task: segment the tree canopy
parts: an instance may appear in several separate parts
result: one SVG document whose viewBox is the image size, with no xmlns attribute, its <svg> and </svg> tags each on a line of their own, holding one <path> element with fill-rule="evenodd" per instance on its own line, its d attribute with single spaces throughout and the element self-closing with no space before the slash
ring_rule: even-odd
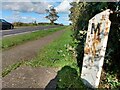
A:
<svg viewBox="0 0 120 90">
<path fill-rule="evenodd" d="M 49 9 L 46 9 L 46 11 L 48 14 L 45 18 L 49 19 L 52 25 L 53 23 L 54 25 L 54 21 L 55 21 L 60 17 L 57 15 L 58 13 L 54 7 L 50 7 Z"/>
</svg>

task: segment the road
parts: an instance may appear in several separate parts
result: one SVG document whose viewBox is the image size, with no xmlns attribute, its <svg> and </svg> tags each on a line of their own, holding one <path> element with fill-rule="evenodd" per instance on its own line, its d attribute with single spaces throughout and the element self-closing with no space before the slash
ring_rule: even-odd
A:
<svg viewBox="0 0 120 90">
<path fill-rule="evenodd" d="M 17 28 L 15 29 L 3 30 L 0 31 L 0 35 L 4 37 L 5 36 L 9 36 L 19 34 L 25 33 L 32 32 L 40 30 L 46 30 L 46 29 L 58 27 L 59 26 L 52 25 L 54 26 L 39 26 L 27 27 Z"/>
</svg>

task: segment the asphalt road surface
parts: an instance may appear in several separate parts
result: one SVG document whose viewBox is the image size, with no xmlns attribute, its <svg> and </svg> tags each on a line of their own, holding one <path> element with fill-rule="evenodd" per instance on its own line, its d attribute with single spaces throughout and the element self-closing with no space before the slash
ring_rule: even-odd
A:
<svg viewBox="0 0 120 90">
<path fill-rule="evenodd" d="M 59 26 L 52 25 L 54 26 L 40 26 L 26 27 L 18 28 L 14 29 L 4 30 L 0 30 L 0 36 L 9 36 L 19 34 L 30 32 L 32 32 L 40 30 L 46 30 L 50 28 L 54 28 Z"/>
</svg>

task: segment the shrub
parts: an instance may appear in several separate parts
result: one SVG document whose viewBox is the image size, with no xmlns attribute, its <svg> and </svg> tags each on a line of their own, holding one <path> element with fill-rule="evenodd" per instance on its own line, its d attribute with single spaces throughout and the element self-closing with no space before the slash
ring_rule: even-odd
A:
<svg viewBox="0 0 120 90">
<path fill-rule="evenodd" d="M 114 76 L 118 79 L 118 83 L 120 82 L 120 59 L 119 61 L 120 55 L 120 16 L 119 12 L 117 13 L 114 12 L 120 10 L 120 2 L 83 2 L 75 3 L 77 2 L 72 2 L 71 4 L 71 8 L 70 10 L 71 12 L 69 16 L 72 23 L 73 35 L 73 39 L 75 39 L 76 46 L 77 58 L 78 65 L 80 68 L 81 70 L 84 54 L 84 45 L 86 37 L 85 34 L 80 33 L 81 31 L 84 32 L 87 30 L 89 21 L 93 16 L 107 9 L 109 9 L 113 11 L 114 13 L 112 14 L 110 14 L 110 18 L 111 24 L 108 42 L 106 52 L 104 63 L 103 69 L 105 70 L 105 73 L 109 73 L 108 75 L 108 77 L 110 77 L 109 75 L 113 75 Z M 115 88 L 119 86 L 117 85 L 119 84 L 115 84 L 113 88 Z M 107 83 L 109 83 L 108 81 Z M 111 85 L 110 86 L 111 88 Z"/>
<path fill-rule="evenodd" d="M 77 71 L 75 70 L 77 69 L 72 68 L 69 66 L 65 66 L 58 72 L 58 76 L 57 79 L 58 77 L 57 86 L 57 90 L 62 89 L 60 88 L 69 89 L 76 89 L 81 88 L 83 90 L 85 89 L 85 87 L 80 78 L 78 75 Z"/>
</svg>

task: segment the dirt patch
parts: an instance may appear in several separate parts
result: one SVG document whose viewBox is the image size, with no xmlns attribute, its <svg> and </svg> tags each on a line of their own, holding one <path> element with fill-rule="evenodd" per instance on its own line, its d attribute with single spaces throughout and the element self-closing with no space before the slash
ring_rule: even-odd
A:
<svg viewBox="0 0 120 90">
<path fill-rule="evenodd" d="M 2 54 L 2 69 L 4 69 L 10 65 L 18 62 L 19 61 L 25 60 L 29 60 L 33 58 L 37 55 L 38 51 L 46 45 L 54 40 L 60 36 L 64 31 L 65 30 L 60 30 L 62 31 L 58 31 L 50 35 L 44 37 L 40 39 L 28 42 L 21 45 L 19 45 L 9 50 L 3 51 Z"/>
</svg>

